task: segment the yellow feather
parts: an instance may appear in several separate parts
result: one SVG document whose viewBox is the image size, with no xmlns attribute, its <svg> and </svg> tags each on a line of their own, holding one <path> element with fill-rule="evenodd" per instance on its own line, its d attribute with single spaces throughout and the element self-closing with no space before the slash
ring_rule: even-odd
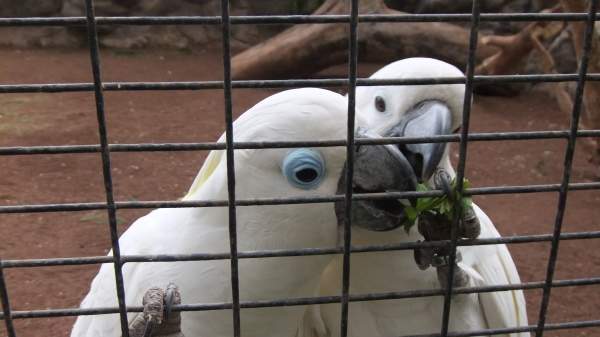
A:
<svg viewBox="0 0 600 337">
<path fill-rule="evenodd" d="M 218 165 L 221 160 L 222 155 L 223 151 L 220 150 L 216 151 L 211 151 L 207 157 L 205 161 L 187 194 L 181 200 L 189 200 L 194 193 L 198 191 L 201 187 L 208 179 L 214 172 Z"/>
</svg>

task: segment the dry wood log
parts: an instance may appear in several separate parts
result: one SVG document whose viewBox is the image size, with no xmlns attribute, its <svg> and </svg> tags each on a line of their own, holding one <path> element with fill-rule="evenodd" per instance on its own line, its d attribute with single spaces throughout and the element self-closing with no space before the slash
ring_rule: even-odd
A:
<svg viewBox="0 0 600 337">
<path fill-rule="evenodd" d="M 232 74 L 234 79 L 264 79 L 298 77 L 304 77 L 336 64 L 347 62 L 348 24 L 307 24 L 297 25 L 235 56 L 232 60 Z M 469 30 L 459 26 L 446 23 L 417 23 L 403 24 L 378 22 L 376 23 L 360 23 L 358 32 L 359 60 L 370 62 L 389 62 L 406 57 L 425 56 L 437 58 L 459 66 L 464 66 L 467 57 Z M 350 5 L 348 0 L 326 0 L 313 14 L 348 14 Z M 394 14 L 403 13 L 388 8 L 382 0 L 360 0 L 360 13 Z M 479 43 L 477 55 L 480 60 L 486 58 L 497 52 L 495 47 Z"/>
<path fill-rule="evenodd" d="M 492 75 L 516 73 L 520 73 L 524 68 L 527 58 L 532 51 L 536 48 L 540 53 L 544 64 L 543 68 L 548 72 L 554 69 L 554 62 L 553 58 L 543 44 L 542 40 L 550 39 L 560 33 L 564 27 L 563 22 L 556 22 L 549 24 L 542 22 L 532 22 L 526 26 L 517 34 L 505 36 L 492 35 L 482 37 L 481 41 L 485 45 L 496 46 L 499 50 L 497 53 L 487 58 L 476 67 L 476 74 Z M 560 11 L 560 5 L 553 8 L 542 12 L 556 12 Z"/>
<path fill-rule="evenodd" d="M 532 22 L 526 26 L 519 32 L 513 35 L 503 36 L 490 35 L 482 38 L 482 43 L 489 45 L 496 46 L 499 51 L 479 64 L 476 69 L 476 74 L 491 75 L 510 74 L 521 73 L 525 68 L 529 56 L 534 50 L 538 52 L 543 73 L 556 73 L 555 62 L 554 58 L 545 46 L 544 41 L 552 41 L 565 29 L 566 24 L 562 22 Z M 566 86 L 561 83 L 557 83 L 550 87 L 555 98 L 561 110 L 564 111 L 569 110 L 572 105 L 572 100 L 567 90 Z M 554 13 L 562 11 L 562 5 L 557 5 L 541 12 Z"/>
<path fill-rule="evenodd" d="M 600 83 L 596 81 L 588 81 L 585 86 L 584 99 L 584 109 L 579 127 L 586 129 L 600 129 Z M 588 73 L 600 73 L 600 25 L 596 21 L 593 44 L 591 52 L 589 56 Z M 585 22 L 569 22 L 572 34 L 572 40 L 574 44 L 577 58 L 580 59 L 583 51 Z M 565 12 L 587 12 L 588 8 L 585 5 L 584 1 L 578 0 L 560 0 Z M 583 143 L 592 150 L 592 155 L 590 159 L 595 163 L 600 164 L 600 144 L 598 140 L 593 138 L 583 138 Z"/>
</svg>

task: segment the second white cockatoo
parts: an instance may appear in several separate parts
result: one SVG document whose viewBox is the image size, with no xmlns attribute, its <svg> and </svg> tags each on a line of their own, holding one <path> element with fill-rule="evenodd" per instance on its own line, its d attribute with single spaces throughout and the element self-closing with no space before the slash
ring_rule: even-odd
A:
<svg viewBox="0 0 600 337">
<path fill-rule="evenodd" d="M 465 88 L 463 84 L 380 86 L 358 87 L 356 93 L 357 111 L 363 126 L 380 136 L 413 137 L 449 134 L 458 129 L 461 124 Z M 352 302 L 349 309 L 348 335 L 354 337 L 387 337 L 422 334 L 439 333 L 442 325 L 443 295 L 399 300 Z M 376 293 L 439 288 L 440 284 L 435 268 L 421 270 L 417 265 L 412 251 L 391 251 L 353 254 L 351 258 L 350 290 L 352 294 Z M 526 306 L 522 290 L 453 295 L 448 331 L 461 332 L 493 328 L 509 328 L 527 325 Z M 459 246 L 458 251 L 462 258 L 457 267 L 468 276 L 466 286 L 510 285 L 520 283 L 520 277 L 506 245 Z M 434 187 L 432 175 L 440 168 L 452 177 L 456 176 L 449 158 L 449 147 L 444 143 L 410 144 L 397 146 L 413 168 L 415 179 Z M 370 78 L 381 79 L 448 77 L 463 77 L 462 72 L 454 66 L 438 60 L 426 58 L 410 58 L 391 63 L 373 74 Z M 352 244 L 357 245 L 391 244 L 424 240 L 416 225 L 407 232 L 397 223 L 396 228 L 383 232 L 366 231 L 354 225 L 352 235 Z M 337 257 L 323 275 L 321 294 L 326 295 L 339 294 L 341 288 L 342 258 Z M 322 318 L 328 335 L 334 337 L 340 335 L 340 305 L 327 304 L 320 307 Z M 491 221 L 481 209 L 473 204 L 473 210 L 480 224 L 480 238 L 495 238 L 501 237 Z M 529 332 L 501 336 L 521 337 L 529 336 Z M 373 189 L 366 192 L 383 192 Z"/>
<path fill-rule="evenodd" d="M 292 149 L 235 149 L 236 199 L 335 195 L 345 178 L 346 149 L 342 146 Z M 346 138 L 347 103 L 343 96 L 326 90 L 306 88 L 281 92 L 265 99 L 239 117 L 233 124 L 234 140 L 238 142 L 337 140 Z M 228 207 L 202 207 L 197 208 L 170 208 L 158 209 L 135 221 L 119 239 L 122 255 L 186 254 L 197 253 L 229 253 Z M 335 247 L 340 243 L 338 237 L 340 222 L 339 208 L 330 203 L 246 206 L 237 207 L 237 248 L 242 251 Z M 226 260 L 126 263 L 123 268 L 125 300 L 128 306 L 139 306 L 145 294 L 162 302 L 162 290 L 173 282 L 180 290 L 174 293 L 186 303 L 213 303 L 232 302 L 230 261 Z M 239 259 L 239 289 L 241 302 L 317 296 L 321 274 L 332 256 L 304 256 Z M 241 330 L 244 337 L 294 337 L 312 332 L 304 318 L 307 309 L 304 305 L 291 307 L 247 308 L 241 310 Z M 374 162 L 378 164 L 380 175 L 355 173 L 353 185 L 373 184 L 399 190 L 414 188 L 405 178 L 412 170 L 397 148 L 390 146 L 376 146 L 355 156 L 354 166 L 358 168 Z M 223 151 L 211 151 L 184 200 L 228 200 L 227 161 Z M 233 335 L 232 310 L 207 311 L 186 311 L 181 314 L 181 330 L 185 336 L 229 337 Z M 90 291 L 81 304 L 82 308 L 117 307 L 114 270 L 112 264 L 104 264 L 92 282 Z M 121 335 L 119 316 L 115 314 L 79 316 L 71 333 L 71 337 L 117 337 Z M 366 230 L 372 225 L 368 219 L 369 211 L 375 218 L 378 206 L 367 202 L 370 206 L 361 213 Z M 130 323 L 135 314 L 129 313 Z"/>
</svg>

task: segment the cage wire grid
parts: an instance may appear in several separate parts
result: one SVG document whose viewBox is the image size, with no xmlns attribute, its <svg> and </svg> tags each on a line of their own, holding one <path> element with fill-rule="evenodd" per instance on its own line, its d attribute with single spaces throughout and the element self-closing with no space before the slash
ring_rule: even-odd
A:
<svg viewBox="0 0 600 337">
<path fill-rule="evenodd" d="M 240 309 L 334 303 L 341 304 L 341 337 L 347 337 L 348 321 L 348 306 L 350 302 L 437 296 L 444 296 L 441 332 L 425 336 L 481 336 L 530 331 L 541 337 L 544 331 L 593 327 L 600 327 L 600 320 L 547 323 L 546 319 L 551 290 L 556 287 L 568 287 L 600 284 L 600 277 L 554 280 L 554 274 L 560 241 L 600 238 L 600 231 L 561 232 L 568 190 L 599 190 L 600 183 L 569 183 L 576 141 L 579 137 L 600 137 L 600 130 L 578 130 L 585 81 L 600 81 L 600 74 L 588 74 L 587 69 L 598 0 L 591 0 L 588 13 L 516 13 L 504 14 L 480 13 L 479 0 L 474 0 L 471 14 L 404 14 L 398 15 L 358 14 L 358 0 L 352 0 L 349 15 L 229 16 L 229 0 L 221 0 L 221 16 L 191 16 L 95 17 L 93 0 L 85 0 L 86 17 L 18 18 L 0 18 L 0 26 L 86 26 L 88 38 L 93 83 L 0 84 L 0 93 L 44 93 L 94 91 L 100 144 L 84 145 L 33 146 L 0 147 L 0 156 L 51 154 L 101 153 L 106 202 L 0 206 L 0 213 L 66 212 L 92 210 L 107 210 L 113 256 L 0 260 L 0 295 L 3 309 L 1 315 L 9 337 L 17 337 L 13 319 L 120 313 L 122 335 L 129 336 L 127 312 L 142 312 L 142 306 L 125 306 L 121 267 L 128 262 L 148 262 L 230 260 L 231 268 L 232 302 L 182 304 L 174 306 L 174 311 L 233 310 L 234 337 L 241 337 Z M 346 146 L 348 165 L 345 180 L 351 181 L 353 173 L 352 161 L 355 145 L 459 142 L 458 181 L 464 177 L 468 143 L 474 141 L 527 140 L 533 139 L 563 139 L 567 141 L 561 182 L 554 184 L 471 188 L 464 190 L 458 185 L 458 195 L 558 192 L 557 212 L 552 234 L 520 235 L 472 240 L 458 239 L 455 228 L 458 222 L 460 207 L 454 220 L 450 240 L 366 246 L 351 246 L 350 211 L 353 200 L 374 200 L 438 196 L 444 193 L 439 190 L 421 192 L 353 193 L 349 183 L 343 195 L 271 198 L 235 199 L 234 149 L 251 149 Z M 545 280 L 518 284 L 454 288 L 450 281 L 444 289 L 411 290 L 383 293 L 349 294 L 350 256 L 354 253 L 401 250 L 410 250 L 420 247 L 450 246 L 452 260 L 458 246 L 529 243 L 551 242 Z M 97 25 L 200 25 L 221 25 L 224 81 L 164 82 L 102 82 Z M 230 24 L 342 23 L 349 25 L 348 48 L 348 77 L 344 79 L 256 80 L 232 81 L 231 73 Z M 225 105 L 226 143 L 164 143 L 108 144 L 103 91 L 165 90 L 198 90 L 223 88 Z M 470 39 L 465 77 L 447 78 L 394 79 L 388 80 L 357 78 L 357 36 L 359 22 L 470 22 Z M 325 141 L 233 142 L 232 88 L 291 88 L 304 86 L 346 87 L 348 91 L 348 139 Z M 227 150 L 228 200 L 172 201 L 114 201 L 110 157 L 112 152 L 192 151 L 199 150 Z M 583 50 L 577 74 L 494 75 L 475 75 L 474 70 L 479 24 L 486 21 L 586 21 Z M 451 84 L 466 84 L 461 134 L 426 137 L 388 137 L 377 139 L 354 139 L 355 91 L 357 86 Z M 120 255 L 116 219 L 117 209 L 190 207 L 229 207 L 230 252 L 218 254 L 198 253 L 194 254 Z M 577 82 L 569 130 L 546 131 L 469 133 L 470 105 L 474 83 L 535 82 L 567 82 Z M 333 248 L 311 248 L 263 251 L 237 251 L 236 206 L 314 203 L 330 203 L 337 201 L 345 201 L 344 246 Z M 93 264 L 114 263 L 119 307 L 101 308 L 74 308 L 16 311 L 11 310 L 3 269 Z M 239 301 L 238 259 L 343 254 L 342 294 L 334 296 L 282 299 L 269 301 Z M 543 293 L 537 323 L 526 326 L 474 331 L 448 332 L 452 295 L 512 290 L 542 289 Z"/>
</svg>

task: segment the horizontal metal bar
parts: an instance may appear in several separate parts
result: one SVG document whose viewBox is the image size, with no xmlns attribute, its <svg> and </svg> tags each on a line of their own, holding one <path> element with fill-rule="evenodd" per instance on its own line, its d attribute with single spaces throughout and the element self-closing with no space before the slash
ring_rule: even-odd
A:
<svg viewBox="0 0 600 337">
<path fill-rule="evenodd" d="M 485 329 L 469 331 L 450 332 L 446 335 L 449 337 L 466 337 L 481 336 L 483 337 L 493 335 L 504 335 L 527 332 L 532 332 L 537 329 L 537 325 L 529 325 L 527 326 L 513 327 L 507 328 Z M 586 321 L 580 321 L 556 323 L 549 323 L 544 325 L 544 331 L 571 329 L 578 329 L 596 327 L 600 327 L 600 320 L 588 320 Z M 427 334 L 404 336 L 400 337 L 441 337 L 441 333 L 437 333 L 433 334 Z"/>
<path fill-rule="evenodd" d="M 107 314 L 119 312 L 117 307 L 103 307 L 101 308 L 74 308 L 12 311 L 11 318 L 16 319 L 73 316 Z M 240 301 L 241 308 L 255 308 L 278 307 L 336 303 L 340 302 L 341 296 L 326 296 L 322 297 L 314 297 L 253 301 Z M 444 290 L 439 289 L 423 289 L 394 292 L 349 295 L 349 302 L 359 302 L 439 296 L 444 295 Z M 457 294 L 463 294 L 482 293 L 502 291 L 539 289 L 543 287 L 545 282 L 540 281 L 515 284 L 456 288 L 452 293 Z M 220 303 L 182 304 L 173 306 L 173 311 L 207 311 L 232 309 L 230 301 Z M 600 278 L 585 278 L 561 280 L 552 282 L 552 287 L 566 287 L 595 285 L 600 284 Z M 128 312 L 143 312 L 143 306 L 127 306 Z M 0 319 L 5 318 L 1 314 Z"/>
<path fill-rule="evenodd" d="M 471 22 L 472 13 L 454 14 L 445 14 L 441 13 L 439 14 L 367 14 L 359 15 L 359 22 Z M 478 15 L 480 21 L 494 22 L 507 21 L 523 22 L 534 21 L 585 21 L 587 17 L 587 13 L 541 13 L 482 13 Z"/>
<path fill-rule="evenodd" d="M 97 16 L 95 20 L 97 25 L 221 25 L 221 16 L 139 16 L 105 17 Z M 350 23 L 350 15 L 260 15 L 256 16 L 230 16 L 230 23 L 235 25 L 246 24 L 309 24 Z M 358 16 L 358 22 L 469 22 L 472 14 L 410 14 L 363 14 Z M 490 22 L 513 21 L 584 21 L 588 13 L 485 13 L 480 15 L 480 20 Z M 0 18 L 0 26 L 86 26 L 86 18 L 81 16 L 73 16 L 71 17 L 22 17 Z"/>
<path fill-rule="evenodd" d="M 59 266 L 85 265 L 107 263 L 112 263 L 114 259 L 110 256 L 92 256 L 87 257 L 50 258 L 42 259 L 17 259 L 0 261 L 2 268 L 25 268 Z M 147 255 L 123 255 L 121 259 L 123 263 L 158 262 L 193 261 L 222 260 L 231 258 L 229 253 L 196 253 L 194 254 L 169 254 Z M 342 254 L 342 247 L 337 248 L 309 248 L 282 250 L 252 251 L 238 252 L 238 259 L 281 257 L 327 255 Z M 538 234 L 534 235 L 520 235 L 492 238 L 487 238 L 468 240 L 459 240 L 457 246 L 471 246 L 505 244 L 514 244 L 548 242 L 552 240 L 552 234 Z M 359 246 L 351 246 L 351 253 L 360 253 L 407 250 L 424 247 L 438 247 L 447 246 L 451 241 L 443 240 L 441 241 L 407 242 L 395 244 Z M 569 232 L 560 234 L 560 240 L 573 240 L 596 239 L 600 238 L 600 231 L 591 231 L 587 232 Z"/>
<path fill-rule="evenodd" d="M 146 152 L 169 151 L 192 151 L 225 150 L 225 143 L 205 142 L 201 143 L 159 143 L 125 144 L 109 144 L 109 152 Z M 100 152 L 100 146 L 95 144 L 87 145 L 65 145 L 0 147 L 0 156 L 17 155 L 56 154 L 93 153 Z M 553 131 L 492 132 L 486 133 L 470 133 L 466 140 L 470 141 L 528 140 L 545 139 L 566 139 L 569 135 L 569 130 L 555 130 Z M 291 141 L 269 142 L 234 142 L 234 149 L 294 148 L 299 147 L 323 147 L 346 146 L 346 139 L 337 140 Z M 355 139 L 355 145 L 406 144 L 456 142 L 460 141 L 460 134 L 423 137 L 385 137 L 374 139 Z M 576 137 L 600 137 L 600 130 L 579 130 Z"/>
<path fill-rule="evenodd" d="M 222 24 L 221 16 L 188 16 L 168 17 L 149 16 L 145 17 L 96 17 L 95 25 L 173 25 Z M 224 89 L 223 81 L 198 81 L 194 82 L 120 82 L 106 83 L 103 88 L 110 91 L 134 90 L 187 90 Z M 350 15 L 287 15 L 283 16 L 240 16 L 230 18 L 233 24 L 349 23 Z M 466 22 L 471 20 L 471 14 L 408 14 L 390 15 L 368 14 L 357 18 L 362 22 Z M 302 79 L 298 80 L 233 81 L 232 88 L 285 88 L 309 86 L 333 86 L 344 87 L 349 84 L 348 79 Z M 180 151 L 225 149 L 224 144 L 208 143 L 170 143 L 166 144 L 110 144 L 108 150 L 115 152 L 148 151 Z M 480 15 L 481 21 L 584 21 L 587 13 L 492 13 Z M 55 92 L 94 91 L 93 83 L 54 83 L 50 84 L 18 84 L 0 85 L 0 93 Z M 93 153 L 102 151 L 99 145 L 70 145 L 62 146 L 9 147 L 0 148 L 0 155 L 50 154 L 57 153 Z M 546 82 L 577 81 L 577 74 L 536 74 L 532 75 L 509 75 L 475 76 L 473 83 Z M 7 268 L 89 264 L 114 262 L 111 256 L 53 259 L 15 260 L 2 261 L 2 266 Z M 49 211 L 76 211 L 107 208 L 107 203 L 75 203 L 63 204 L 0 206 L 0 213 L 44 212 Z M 53 18 L 0 18 L 0 26 L 82 26 L 86 24 L 86 17 L 57 17 Z M 466 140 L 566 139 L 569 135 L 567 131 L 491 133 L 470 135 Z M 53 317 L 110 313 L 119 313 L 118 307 L 93 309 L 58 309 L 23 311 L 12 311 L 11 318 Z M 128 209 L 166 207 L 223 207 L 231 204 L 224 200 L 187 202 L 171 201 L 119 202 L 115 208 Z M 122 262 L 191 261 L 203 260 L 230 259 L 230 253 L 217 254 L 157 255 L 123 256 Z M 273 307 L 341 302 L 341 296 L 242 302 L 241 308 Z M 465 194 L 484 194 L 554 192 L 559 190 L 559 184 L 491 187 L 468 189 Z M 387 85 L 412 85 L 465 83 L 465 78 L 460 77 L 390 80 L 357 79 L 356 84 L 364 86 Z M 240 252 L 238 258 L 260 258 L 280 256 L 299 256 L 333 254 L 342 254 L 342 248 L 308 249 L 296 250 Z M 376 294 L 351 295 L 349 301 L 367 301 L 444 295 L 440 288 Z M 242 206 L 299 203 L 329 202 L 343 200 L 343 195 L 321 197 L 248 199 L 236 201 L 235 205 Z M 472 240 L 459 240 L 458 245 L 467 246 L 506 243 L 545 242 L 553 240 L 551 234 Z M 234 148 L 280 148 L 304 146 L 347 146 L 346 141 L 330 141 L 259 143 L 240 143 Z M 431 138 L 395 139 L 359 140 L 354 144 L 404 144 L 428 142 L 455 142 L 461 140 L 458 135 Z M 395 245 L 352 247 L 352 252 L 364 252 L 413 249 L 417 247 L 449 245 L 449 241 L 420 243 L 414 242 Z M 492 286 L 455 289 L 454 293 L 471 293 L 543 288 L 545 281 L 505 286 Z M 355 195 L 352 200 L 400 198 L 441 195 L 441 191 L 426 192 L 407 192 Z M 534 331 L 537 326 L 450 333 L 447 336 L 465 336 L 488 335 L 524 331 Z M 178 305 L 175 311 L 215 310 L 233 309 L 232 303 Z M 544 330 L 600 326 L 600 320 L 546 324 Z M 600 277 L 551 282 L 551 287 L 578 286 L 600 284 Z M 600 238 L 600 232 L 585 232 L 562 233 L 559 238 L 563 240 Z M 600 183 L 569 184 L 573 190 L 600 189 Z M 576 137 L 600 137 L 600 129 L 580 132 Z M 589 74 L 587 80 L 600 81 L 600 74 Z M 131 311 L 141 311 L 142 307 L 131 307 Z"/>
<path fill-rule="evenodd" d="M 16 213 L 61 212 L 96 210 L 106 209 L 108 204 L 101 202 L 90 202 L 88 203 L 65 203 L 20 205 L 0 206 L 0 214 Z M 117 209 L 177 208 L 202 207 L 228 207 L 228 200 L 198 200 L 194 201 L 122 201 L 114 203 Z M 287 197 L 236 199 L 236 206 L 276 205 L 320 203 L 326 203 L 340 201 L 344 199 L 343 195 L 325 196 Z M 464 195 L 478 195 L 524 193 L 559 192 L 560 184 L 542 184 L 540 185 L 508 186 L 471 188 L 464 191 Z M 353 194 L 352 200 L 378 200 L 401 199 L 438 196 L 444 195 L 440 189 L 430 191 L 416 191 L 373 193 L 359 193 Z M 600 182 L 590 182 L 588 183 L 575 183 L 569 184 L 569 190 L 593 190 L 600 189 Z"/>
<path fill-rule="evenodd" d="M 174 81 L 172 82 L 103 82 L 102 86 L 105 91 L 189 90 L 223 89 L 223 81 Z M 295 88 L 311 86 L 336 87 L 345 87 L 349 84 L 347 79 L 330 79 L 299 79 L 277 80 L 242 80 L 232 81 L 232 87 L 238 89 L 261 88 Z M 45 84 L 0 84 L 0 93 L 46 93 L 69 92 L 79 92 L 94 91 L 93 83 L 49 83 Z M 527 75 L 478 75 L 474 77 L 474 83 L 513 83 L 572 82 L 578 79 L 578 74 L 529 74 Z M 463 77 L 439 77 L 437 78 L 376 79 L 362 78 L 357 79 L 357 86 L 408 85 L 460 84 L 466 82 Z M 600 81 L 600 74 L 596 73 L 586 74 L 586 81 Z"/>
</svg>

